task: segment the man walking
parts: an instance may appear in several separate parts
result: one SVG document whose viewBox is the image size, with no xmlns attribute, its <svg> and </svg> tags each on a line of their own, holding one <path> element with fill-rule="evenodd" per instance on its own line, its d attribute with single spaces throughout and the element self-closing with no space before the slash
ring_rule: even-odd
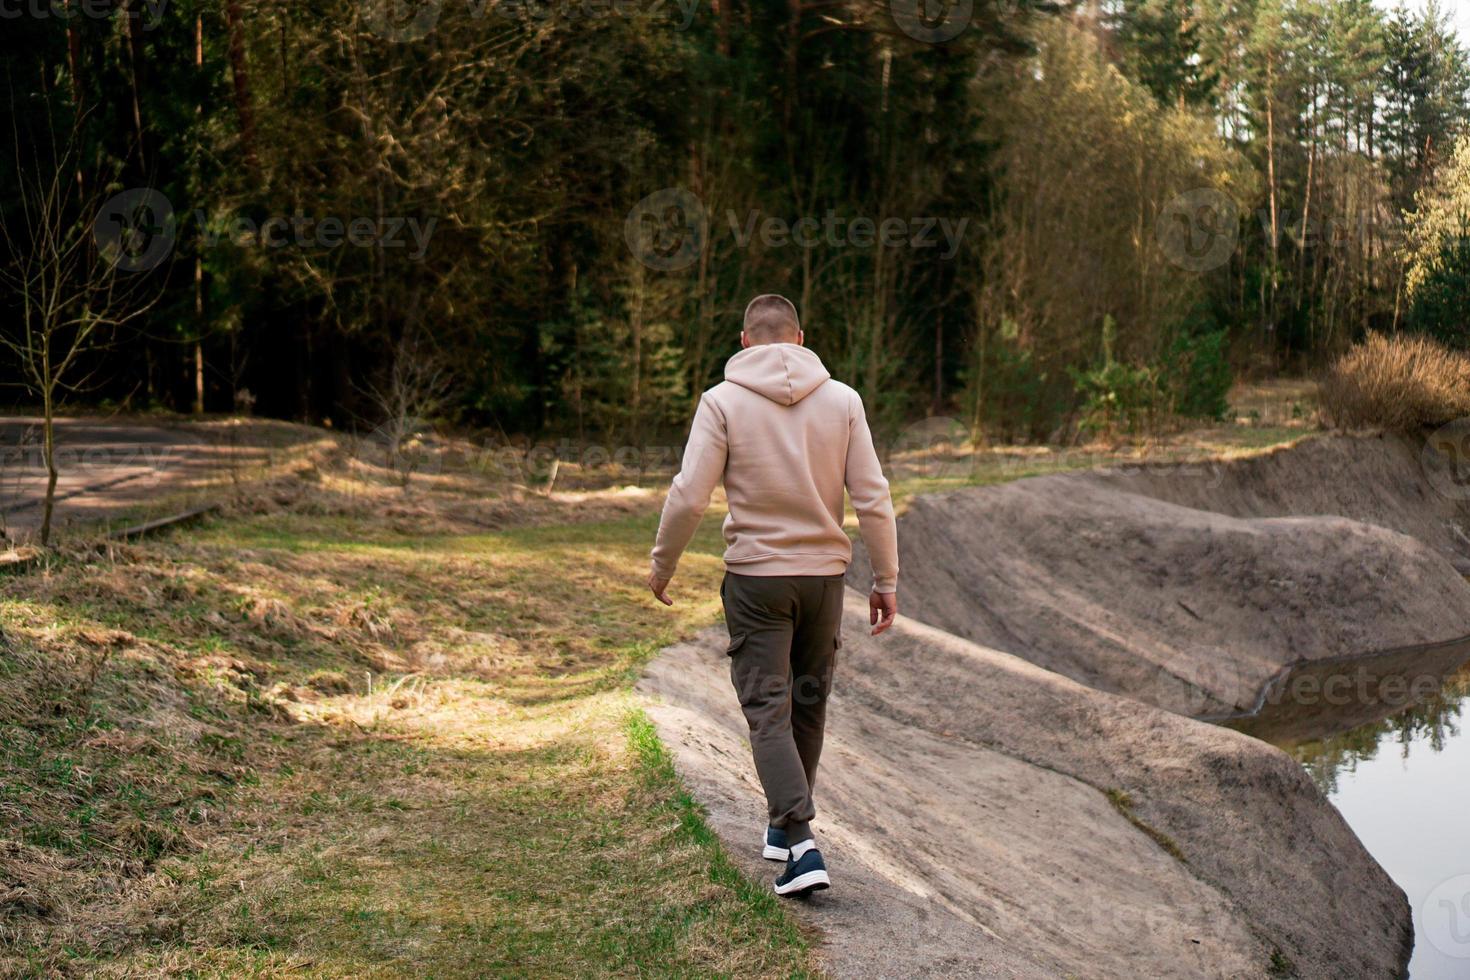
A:
<svg viewBox="0 0 1470 980">
<path fill-rule="evenodd" d="M 858 393 L 831 377 L 817 356 L 806 348 L 795 307 L 782 296 L 761 295 L 746 307 L 740 351 L 726 363 L 725 381 L 702 394 L 681 466 L 664 505 L 648 584 L 654 596 L 668 606 L 667 587 L 718 483 L 723 480 L 729 506 L 724 525 L 726 574 L 720 590 L 730 638 L 731 677 L 748 724 L 755 766 L 768 802 L 769 821 L 763 844 L 763 856 L 787 862 L 774 887 L 778 895 L 793 895 L 829 887 L 830 878 L 809 826 L 815 814 L 812 793 L 823 739 L 825 713 L 840 637 L 844 573 L 851 559 L 851 544 L 843 528 L 843 492 L 850 495 L 873 568 L 869 621 L 876 636 L 896 619 L 897 543 L 893 507 Z"/>
</svg>

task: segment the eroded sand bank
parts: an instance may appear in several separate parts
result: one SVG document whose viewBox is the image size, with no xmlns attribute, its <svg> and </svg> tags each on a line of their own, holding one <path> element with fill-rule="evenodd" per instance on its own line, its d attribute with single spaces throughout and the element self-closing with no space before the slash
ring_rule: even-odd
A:
<svg viewBox="0 0 1470 980">
<path fill-rule="evenodd" d="M 1283 753 L 1246 736 L 1091 689 L 1013 657 L 915 623 L 901 623 L 888 637 L 867 638 L 865 600 L 849 589 L 840 675 L 820 782 L 817 826 L 838 886 L 811 899 L 807 914 L 826 932 L 828 960 L 838 976 L 1263 977 L 1277 949 L 1310 976 L 1394 976 L 1408 946 L 1410 923 L 1407 902 L 1297 765 Z M 679 771 L 709 811 L 712 825 L 751 872 L 768 878 L 774 868 L 757 857 L 765 807 L 750 763 L 744 723 L 730 689 L 723 631 L 717 628 L 658 657 L 640 684 L 661 734 L 674 749 Z"/>
<path fill-rule="evenodd" d="M 1470 589 L 1455 568 L 1463 510 L 1402 471 L 1413 451 L 1394 440 L 1324 439 L 1199 477 L 1152 470 L 1045 477 L 919 499 L 901 521 L 905 614 L 889 636 L 870 639 L 864 596 L 849 589 L 842 651 L 820 784 L 818 829 L 837 886 L 805 903 L 803 914 L 823 930 L 826 959 L 839 976 L 1126 977 L 1263 977 L 1290 964 L 1301 977 L 1398 977 L 1413 939 L 1406 899 L 1293 759 L 1260 741 L 1190 717 L 1242 707 L 1286 662 L 1470 634 Z M 775 871 L 757 855 L 764 808 L 729 679 L 723 628 L 662 652 L 638 685 L 677 765 L 736 858 L 764 879 Z"/>
<path fill-rule="evenodd" d="M 1265 684 L 1289 663 L 1444 641 L 1470 633 L 1470 589 L 1455 565 L 1470 567 L 1470 507 L 1436 490 L 1420 466 L 1417 450 L 1399 438 L 1320 438 L 1258 457 L 1218 464 L 1059 474 L 917 498 L 899 522 L 905 614 L 986 646 L 1010 652 L 1091 686 L 1124 694 L 1196 718 L 1250 710 Z M 859 545 L 848 580 L 858 588 L 868 565 Z"/>
</svg>

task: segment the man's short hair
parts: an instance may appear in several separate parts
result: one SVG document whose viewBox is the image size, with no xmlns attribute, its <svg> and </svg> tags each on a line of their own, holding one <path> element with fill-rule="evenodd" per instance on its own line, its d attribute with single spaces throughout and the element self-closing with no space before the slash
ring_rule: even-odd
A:
<svg viewBox="0 0 1470 980">
<path fill-rule="evenodd" d="M 743 329 L 750 341 L 754 343 L 796 342 L 800 329 L 799 318 L 795 307 L 789 300 L 777 294 L 763 294 L 752 300 L 747 307 L 744 316 Z"/>
</svg>

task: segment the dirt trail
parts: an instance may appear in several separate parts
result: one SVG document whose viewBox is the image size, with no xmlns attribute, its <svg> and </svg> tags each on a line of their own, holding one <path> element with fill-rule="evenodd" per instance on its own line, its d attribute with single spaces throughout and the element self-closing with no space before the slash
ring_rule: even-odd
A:
<svg viewBox="0 0 1470 980">
<path fill-rule="evenodd" d="M 134 419 L 69 418 L 56 420 L 56 444 L 59 474 L 54 520 L 57 527 L 76 522 L 103 520 L 229 479 L 232 474 L 260 474 L 292 447 L 308 444 L 319 435 L 307 428 L 267 420 L 151 423 Z M 40 526 L 47 475 L 42 450 L 42 420 L 37 417 L 0 418 L 0 518 L 10 539 L 24 540 Z"/>
<path fill-rule="evenodd" d="M 1286 663 L 1446 639 L 1470 633 L 1470 588 L 1456 569 L 1470 557 L 1465 503 L 1435 492 L 1420 469 L 1415 447 L 1394 439 L 1325 438 L 1254 459 L 1220 464 L 1050 476 L 916 499 L 900 525 L 906 621 L 878 642 L 867 637 L 864 598 L 849 589 L 844 648 L 819 794 L 818 830 L 840 886 L 809 901 L 805 914 L 825 931 L 827 959 L 838 976 L 1262 977 L 1293 968 L 1301 978 L 1400 976 L 1412 939 L 1408 902 L 1296 763 L 1262 741 L 1189 718 L 1239 709 Z M 762 878 L 771 875 L 754 846 L 765 814 L 738 708 L 730 692 L 723 630 L 715 629 L 656 658 L 639 685 L 681 771 L 733 853 Z"/>
</svg>

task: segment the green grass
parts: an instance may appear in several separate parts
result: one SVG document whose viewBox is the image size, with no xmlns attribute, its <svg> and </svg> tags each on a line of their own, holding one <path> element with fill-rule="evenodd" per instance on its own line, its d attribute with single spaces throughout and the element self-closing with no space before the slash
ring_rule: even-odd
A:
<svg viewBox="0 0 1470 980">
<path fill-rule="evenodd" d="M 1169 836 L 1138 817 L 1133 808 L 1134 804 L 1129 794 L 1122 789 L 1110 788 L 1104 793 L 1115 810 L 1177 861 L 1187 864 L 1187 859 L 1178 844 Z"/>
<path fill-rule="evenodd" d="M 705 851 L 711 882 L 734 890 L 755 916 L 767 922 L 793 947 L 804 945 L 804 938 L 799 928 L 780 906 L 780 902 L 764 884 L 755 884 L 743 875 L 728 857 L 714 833 L 704 820 L 702 808 L 683 787 L 675 772 L 669 751 L 658 738 L 656 729 L 641 708 L 629 712 L 626 725 L 630 743 L 641 767 L 643 779 L 652 789 L 661 790 L 662 805 L 678 817 L 682 837 Z M 793 976 L 813 975 L 798 970 Z"/>
<path fill-rule="evenodd" d="M 718 526 L 710 521 L 682 567 L 673 611 L 644 599 L 642 577 L 655 514 L 569 528 L 555 525 L 468 536 L 391 532 L 348 518 L 285 513 L 226 519 L 130 548 L 118 563 L 59 562 L 48 575 L 11 580 L 0 590 L 0 622 L 19 653 L 0 662 L 25 696 L 0 717 L 0 861 L 52 914 L 5 918 L 0 973 L 215 976 L 804 976 L 816 969 L 806 936 L 763 886 L 744 880 L 703 821 L 630 691 L 639 666 L 658 648 L 717 618 Z M 86 691 L 99 643 L 111 652 Z"/>
</svg>

